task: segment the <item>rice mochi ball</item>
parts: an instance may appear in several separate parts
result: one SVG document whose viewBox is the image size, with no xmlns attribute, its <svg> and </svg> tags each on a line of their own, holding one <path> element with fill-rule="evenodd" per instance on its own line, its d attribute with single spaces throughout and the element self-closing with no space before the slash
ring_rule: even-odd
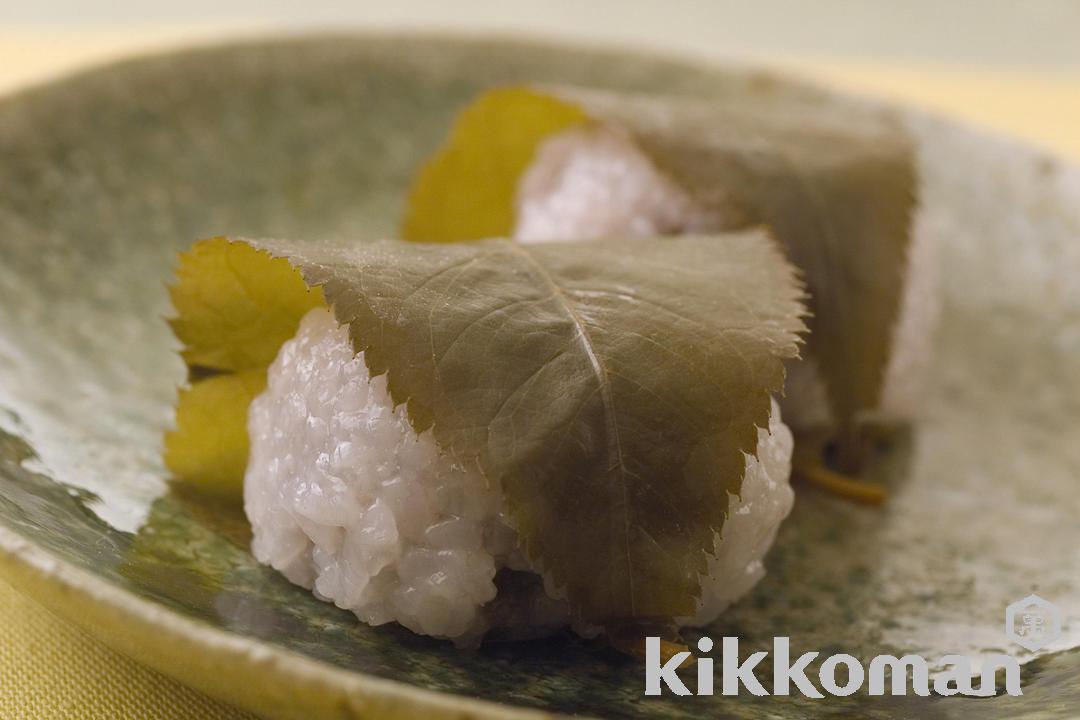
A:
<svg viewBox="0 0 1080 720">
<path fill-rule="evenodd" d="M 362 356 L 354 353 L 347 331 L 326 308 L 307 313 L 294 338 L 284 343 L 268 372 L 268 388 L 251 403 L 248 428 L 252 447 L 244 481 L 245 510 L 253 528 L 255 558 L 371 625 L 396 621 L 415 632 L 453 640 L 460 645 L 476 645 L 492 629 L 518 636 L 541 633 L 574 624 L 564 596 L 547 578 L 500 592 L 499 572 L 538 572 L 522 553 L 500 491 L 475 468 L 457 465 L 438 448 L 430 430 L 418 435 L 410 425 L 404 406 L 393 406 L 384 376 L 371 377 Z M 679 620 L 682 624 L 706 625 L 764 576 L 763 558 L 794 502 L 788 480 L 793 441 L 774 401 L 768 430 L 759 428 L 758 458 L 748 456 L 741 497 L 730 496 L 729 515 L 709 560 L 697 615 Z M 594 635 L 598 629 L 578 624 L 575 631 Z"/>
<path fill-rule="evenodd" d="M 613 126 L 579 126 L 543 140 L 531 165 L 517 182 L 515 239 L 522 242 L 578 241 L 607 238 L 638 238 L 730 229 L 733 218 L 724 209 L 724 198 L 717 198 L 706 208 L 658 168 L 624 132 Z M 913 419 L 919 406 L 931 355 L 932 330 L 939 314 L 937 264 L 930 231 L 923 227 L 917 212 L 908 251 L 906 280 L 884 380 L 878 418 L 902 422 Z M 813 358 L 787 363 L 788 376 L 782 405 L 786 421 L 793 427 L 810 429 L 834 425 L 825 387 Z"/>
</svg>

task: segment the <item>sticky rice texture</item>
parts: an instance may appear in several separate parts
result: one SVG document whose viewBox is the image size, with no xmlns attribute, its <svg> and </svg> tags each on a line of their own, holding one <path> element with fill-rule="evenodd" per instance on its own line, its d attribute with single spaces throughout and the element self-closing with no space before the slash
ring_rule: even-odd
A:
<svg viewBox="0 0 1080 720">
<path fill-rule="evenodd" d="M 647 237 L 702 230 L 716 226 L 723 221 L 718 212 L 699 207 L 690 196 L 656 168 L 651 161 L 635 148 L 631 140 L 615 129 L 599 127 L 569 129 L 544 141 L 535 160 L 518 183 L 514 238 L 524 242 L 551 241 L 562 242 L 609 237 Z"/>
<path fill-rule="evenodd" d="M 716 207 L 705 207 L 656 167 L 622 132 L 615 128 L 591 127 L 567 130 L 542 142 L 535 159 L 520 179 L 517 190 L 515 238 L 523 242 L 576 241 L 614 237 L 629 238 L 723 230 L 732 213 L 723 211 L 724 201 L 714 203 Z M 884 382 L 881 404 L 875 415 L 892 420 L 910 420 L 917 414 L 931 356 L 932 335 L 939 313 L 937 262 L 932 235 L 917 208 L 908 253 L 907 277 Z M 832 425 L 832 419 L 819 370 L 812 360 L 789 363 L 783 406 L 786 421 L 794 427 L 807 428 Z"/>
<path fill-rule="evenodd" d="M 758 430 L 758 457 L 748 456 L 740 496 L 730 496 L 728 517 L 716 542 L 714 556 L 709 558 L 707 573 L 702 579 L 702 593 L 697 614 L 691 619 L 685 619 L 681 624 L 699 626 L 711 623 L 729 606 L 752 589 L 765 574 L 764 559 L 775 539 L 778 529 L 792 508 L 794 497 L 789 481 L 793 440 L 791 432 L 781 419 L 781 407 L 773 400 L 769 428 Z"/>
<path fill-rule="evenodd" d="M 372 625 L 396 621 L 418 633 L 452 639 L 463 645 L 476 644 L 489 629 L 504 627 L 549 629 L 571 624 L 569 609 L 550 582 L 536 582 L 533 591 L 497 598 L 496 575 L 500 570 L 533 570 L 521 553 L 500 492 L 476 468 L 457 465 L 438 448 L 430 432 L 416 435 L 402 406 L 394 407 L 387 391 L 385 376 L 371 378 L 362 356 L 355 356 L 346 331 L 326 309 L 315 309 L 304 318 L 296 336 L 284 344 L 268 373 L 268 389 L 251 404 L 249 419 L 251 453 L 244 483 L 245 508 L 254 532 L 253 549 L 256 558 Z M 763 574 L 762 560 L 793 501 L 788 479 L 792 441 L 774 402 L 769 431 L 759 430 L 759 458 L 748 458 L 742 498 L 731 497 L 728 520 L 710 561 L 699 614 L 685 623 L 705 623 L 752 587 Z M 575 629 L 585 634 L 594 629 L 579 625 Z"/>
</svg>

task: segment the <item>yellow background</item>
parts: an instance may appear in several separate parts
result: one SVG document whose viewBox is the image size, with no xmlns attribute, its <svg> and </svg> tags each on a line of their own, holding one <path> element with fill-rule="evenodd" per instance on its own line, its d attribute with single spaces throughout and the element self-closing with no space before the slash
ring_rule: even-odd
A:
<svg viewBox="0 0 1080 720">
<path fill-rule="evenodd" d="M 0 578 L 0 719 L 85 718 L 245 718 L 250 716 L 208 698 L 124 658 L 44 610 Z M 1058 151 L 1080 162 L 1080 72 L 995 69 L 881 60 L 786 58 L 770 55 L 767 62 L 831 85 L 910 102 Z M 60 33 L 0 30 L 0 93 L 11 92 L 82 67 L 137 52 L 179 45 L 193 38 L 221 37 L 230 31 L 219 28 L 210 33 L 200 30 L 101 30 Z"/>
</svg>

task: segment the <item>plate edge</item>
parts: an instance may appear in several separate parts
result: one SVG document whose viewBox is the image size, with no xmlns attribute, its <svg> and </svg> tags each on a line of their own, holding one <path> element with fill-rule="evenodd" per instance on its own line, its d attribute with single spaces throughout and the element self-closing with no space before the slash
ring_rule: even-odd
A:
<svg viewBox="0 0 1080 720">
<path fill-rule="evenodd" d="M 23 594 L 125 656 L 211 696 L 260 715 L 285 720 L 315 717 L 345 720 L 376 717 L 391 720 L 419 720 L 427 718 L 534 720 L 560 717 L 551 713 L 444 693 L 391 680 L 353 673 L 292 651 L 269 647 L 255 640 L 219 630 L 148 602 L 59 559 L 8 528 L 0 525 L 0 574 Z"/>
</svg>

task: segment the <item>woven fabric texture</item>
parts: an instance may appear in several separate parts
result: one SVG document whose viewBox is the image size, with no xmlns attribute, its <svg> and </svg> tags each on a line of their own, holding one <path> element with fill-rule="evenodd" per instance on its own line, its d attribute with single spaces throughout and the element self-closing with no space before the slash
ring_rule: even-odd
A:
<svg viewBox="0 0 1080 720">
<path fill-rule="evenodd" d="M 77 628 L 53 615 L 0 578 L 0 720 L 143 720 L 251 720 L 253 716 L 200 694 L 109 649 Z"/>
</svg>

